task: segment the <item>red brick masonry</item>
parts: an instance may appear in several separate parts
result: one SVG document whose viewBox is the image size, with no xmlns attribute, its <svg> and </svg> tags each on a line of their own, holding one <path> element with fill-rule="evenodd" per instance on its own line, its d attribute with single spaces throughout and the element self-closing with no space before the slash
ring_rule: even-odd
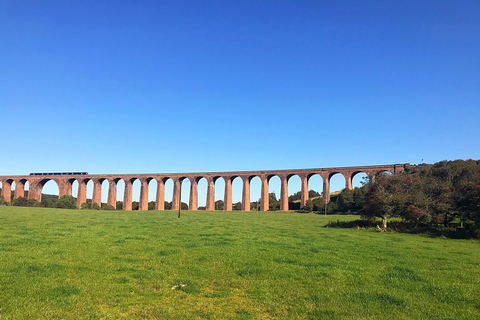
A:
<svg viewBox="0 0 480 320">
<path fill-rule="evenodd" d="M 1 195 L 10 203 L 12 185 L 15 181 L 15 188 L 14 199 L 24 195 L 25 184 L 29 182 L 29 189 L 28 198 L 40 201 L 43 186 L 51 179 L 57 183 L 59 190 L 59 196 L 71 194 L 73 182 L 78 181 L 77 208 L 86 200 L 86 192 L 87 184 L 91 179 L 94 184 L 92 201 L 100 205 L 102 184 L 107 179 L 109 186 L 107 203 L 116 206 L 117 192 L 117 183 L 122 179 L 125 183 L 123 210 L 132 210 L 132 186 L 134 181 L 138 179 L 141 184 L 139 210 L 148 210 L 148 190 L 149 182 L 154 179 L 157 181 L 156 210 L 164 210 L 165 183 L 168 179 L 172 179 L 174 183 L 172 210 L 178 210 L 181 184 L 184 179 L 188 178 L 191 183 L 189 202 L 190 210 L 198 210 L 198 193 L 197 189 L 198 183 L 204 177 L 208 183 L 206 205 L 206 210 L 215 210 L 214 196 L 215 192 L 215 181 L 219 178 L 223 178 L 225 182 L 224 210 L 232 211 L 232 181 L 238 177 L 243 181 L 242 204 L 242 210 L 250 212 L 250 182 L 254 177 L 258 177 L 262 180 L 261 189 L 261 211 L 267 211 L 269 207 L 268 184 L 272 177 L 278 176 L 281 181 L 280 210 L 288 210 L 288 180 L 293 176 L 298 175 L 301 180 L 301 206 L 305 205 L 308 198 L 308 182 L 310 177 L 317 174 L 323 178 L 323 193 L 327 201 L 330 201 L 330 180 L 333 175 L 338 173 L 344 175 L 346 183 L 345 188 L 352 189 L 352 179 L 359 173 L 366 173 L 372 180 L 380 172 L 398 173 L 403 171 L 408 164 L 395 164 L 393 165 L 384 165 L 349 167 L 279 170 L 227 172 L 142 174 L 98 174 L 76 175 L 34 176 L 0 176 L 2 187 Z"/>
</svg>

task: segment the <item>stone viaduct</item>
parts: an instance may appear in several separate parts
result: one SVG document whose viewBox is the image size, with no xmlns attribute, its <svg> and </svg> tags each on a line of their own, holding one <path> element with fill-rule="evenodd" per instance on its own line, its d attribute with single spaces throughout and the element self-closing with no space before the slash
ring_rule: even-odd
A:
<svg viewBox="0 0 480 320">
<path fill-rule="evenodd" d="M 147 174 L 108 174 L 66 175 L 50 175 L 0 176 L 2 187 L 1 195 L 10 203 L 12 186 L 15 182 L 14 198 L 24 196 L 25 186 L 28 181 L 29 187 L 28 198 L 40 201 L 43 187 L 50 180 L 56 181 L 59 191 L 59 196 L 72 194 L 73 182 L 78 181 L 77 205 L 78 209 L 86 200 L 87 183 L 91 180 L 94 184 L 92 202 L 101 205 L 101 195 L 102 183 L 106 180 L 109 186 L 107 203 L 115 207 L 117 199 L 117 183 L 122 179 L 125 184 L 123 202 L 123 210 L 132 210 L 132 185 L 138 179 L 141 184 L 139 210 L 148 210 L 148 195 L 149 181 L 157 180 L 156 210 L 164 210 L 165 190 L 165 182 L 172 178 L 174 184 L 172 204 L 172 210 L 178 210 L 182 181 L 186 179 L 190 180 L 189 210 L 198 210 L 198 182 L 204 177 L 207 181 L 206 210 L 215 210 L 215 181 L 220 178 L 225 180 L 224 201 L 224 210 L 232 212 L 232 183 L 235 178 L 239 178 L 243 181 L 242 204 L 242 211 L 250 211 L 250 181 L 255 177 L 259 177 L 261 181 L 261 197 L 260 211 L 267 211 L 269 207 L 269 182 L 272 177 L 279 176 L 281 183 L 280 210 L 284 211 L 288 210 L 288 182 L 291 177 L 297 175 L 301 180 L 301 206 L 303 207 L 308 199 L 308 185 L 310 177 L 317 174 L 323 178 L 323 194 L 328 203 L 330 199 L 330 180 L 333 175 L 340 174 L 344 176 L 346 182 L 345 188 L 352 189 L 352 180 L 356 174 L 365 173 L 372 179 L 381 172 L 400 173 L 410 164 L 396 164 L 392 165 L 383 165 L 348 167 L 305 169 L 253 171 L 193 173 Z"/>
</svg>

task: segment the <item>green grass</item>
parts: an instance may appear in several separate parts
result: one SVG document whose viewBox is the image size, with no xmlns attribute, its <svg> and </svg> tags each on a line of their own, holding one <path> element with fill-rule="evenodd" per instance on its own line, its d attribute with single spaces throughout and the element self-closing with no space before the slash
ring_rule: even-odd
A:
<svg viewBox="0 0 480 320">
<path fill-rule="evenodd" d="M 39 208 L 2 207 L 0 211 L 0 319 L 480 319 L 480 242 L 350 229 L 324 228 L 326 222 L 339 219 L 352 220 L 357 216 L 328 216 L 309 214 L 270 212 L 266 213 L 184 212 L 179 220 L 176 212 L 152 212 L 88 211 Z"/>
</svg>

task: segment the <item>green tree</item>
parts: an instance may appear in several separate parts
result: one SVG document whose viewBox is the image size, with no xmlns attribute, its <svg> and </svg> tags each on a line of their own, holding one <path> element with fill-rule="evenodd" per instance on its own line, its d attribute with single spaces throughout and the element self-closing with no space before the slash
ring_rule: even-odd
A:
<svg viewBox="0 0 480 320">
<path fill-rule="evenodd" d="M 40 203 L 35 199 L 28 199 L 27 202 L 26 206 L 27 205 L 29 207 L 39 207 L 40 205 Z"/>
<path fill-rule="evenodd" d="M 123 208 L 123 202 L 121 201 L 116 201 L 116 210 L 122 210 Z"/>
<path fill-rule="evenodd" d="M 57 200 L 56 204 L 57 208 L 72 209 L 76 209 L 76 200 L 73 196 L 69 195 L 63 195 Z"/>
<path fill-rule="evenodd" d="M 16 206 L 27 206 L 27 199 L 24 197 L 19 197 L 15 199 L 14 198 L 13 205 Z"/>
<path fill-rule="evenodd" d="M 0 206 L 4 206 L 7 205 L 7 202 L 3 196 L 0 196 Z"/>
<path fill-rule="evenodd" d="M 154 201 L 150 201 L 148 204 L 148 210 L 155 210 L 156 202 Z"/>
<path fill-rule="evenodd" d="M 91 205 L 91 209 L 94 210 L 100 210 L 101 208 L 99 204 L 95 202 L 96 203 L 92 203 Z"/>
<path fill-rule="evenodd" d="M 215 210 L 223 210 L 224 208 L 224 202 L 222 200 L 218 200 L 216 201 L 215 202 Z"/>
</svg>

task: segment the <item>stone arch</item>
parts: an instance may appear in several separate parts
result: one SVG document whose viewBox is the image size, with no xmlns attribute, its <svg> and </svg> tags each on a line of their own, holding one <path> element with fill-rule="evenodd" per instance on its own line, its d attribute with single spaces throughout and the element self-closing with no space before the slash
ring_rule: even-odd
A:
<svg viewBox="0 0 480 320">
<path fill-rule="evenodd" d="M 326 183 L 324 183 L 324 190 L 325 200 L 328 204 L 330 202 L 332 193 L 336 193 L 346 188 L 347 184 L 347 182 L 350 177 L 346 177 L 344 173 L 339 171 L 333 171 L 328 174 Z M 333 187 L 332 189 L 332 185 L 333 183 Z"/>
<path fill-rule="evenodd" d="M 261 210 L 262 188 L 262 177 L 258 175 L 251 175 L 245 180 L 248 181 L 249 200 L 248 198 L 249 205 L 248 203 L 250 210 L 245 210 L 248 211 L 252 210 L 255 211 L 259 211 Z"/>
<path fill-rule="evenodd" d="M 156 197 L 158 185 L 158 183 L 156 179 L 152 177 L 148 177 L 141 182 L 140 201 L 141 206 L 140 210 L 156 210 L 157 205 L 156 201 Z M 153 201 L 154 205 L 151 205 Z"/>
<path fill-rule="evenodd" d="M 118 177 L 111 180 L 114 187 L 115 192 L 114 193 L 114 202 L 113 206 L 118 210 L 122 209 L 123 211 L 124 201 L 124 197 L 126 182 L 125 184 L 125 179 L 120 177 Z"/>
<path fill-rule="evenodd" d="M 368 180 L 368 175 L 366 172 L 359 170 L 358 171 L 354 171 L 350 176 L 351 186 L 352 188 L 359 187 L 360 187 L 362 182 L 364 178 L 367 178 Z"/>
<path fill-rule="evenodd" d="M 307 175 L 307 181 L 308 191 L 313 190 L 321 194 L 323 193 L 323 189 L 324 179 L 319 173 L 311 173 Z"/>
<path fill-rule="evenodd" d="M 387 169 L 381 169 L 383 170 L 379 170 L 374 173 L 375 177 L 379 177 L 377 176 L 384 174 L 388 175 L 392 175 L 394 174 L 391 170 Z"/>
<path fill-rule="evenodd" d="M 224 177 L 220 176 L 213 176 L 212 179 L 214 183 L 214 210 L 224 210 L 225 206 L 225 190 L 227 183 L 226 179 Z"/>
<path fill-rule="evenodd" d="M 184 177 L 179 178 L 179 179 L 181 183 L 181 191 L 180 189 L 181 199 L 180 206 L 184 203 L 187 204 L 187 210 L 191 210 L 190 196 L 191 186 L 191 181 L 189 177 L 184 176 Z M 183 209 L 186 209 L 182 207 L 179 207 L 183 210 Z"/>
<path fill-rule="evenodd" d="M 237 211 L 242 210 L 243 187 L 244 182 L 242 178 L 238 175 L 233 175 L 235 176 L 230 177 L 231 185 L 231 202 L 230 211 Z"/>
<path fill-rule="evenodd" d="M 297 174 L 295 173 L 291 173 L 293 174 L 288 174 L 286 178 L 287 180 L 287 185 L 288 191 L 286 196 L 288 197 L 286 201 L 288 210 L 298 210 L 301 208 L 302 192 L 303 194 L 302 187 L 302 181 L 301 177 Z M 288 198 L 298 193 L 299 194 L 298 201 L 296 200 L 290 202 Z"/>
<path fill-rule="evenodd" d="M 49 193 L 47 194 L 52 194 L 53 189 L 56 187 L 57 192 L 57 200 L 60 196 L 60 187 L 59 182 L 54 179 L 47 178 L 39 181 L 31 186 L 31 190 L 36 194 L 32 194 L 37 201 L 42 203 L 43 206 L 48 207 L 54 207 L 55 203 L 52 199 L 47 198 L 43 199 L 42 195 L 44 192 L 44 187 L 48 184 L 52 185 L 51 186 L 46 188 L 52 190 L 52 191 L 48 191 Z M 54 195 L 55 191 L 53 194 Z M 51 201 L 46 201 L 49 200 Z"/>
<path fill-rule="evenodd" d="M 208 180 L 205 176 L 198 176 L 193 180 L 196 182 L 197 196 L 197 209 L 200 210 L 205 210 L 206 208 L 207 200 Z M 193 196 L 192 194 L 191 197 Z"/>
<path fill-rule="evenodd" d="M 268 197 L 268 208 L 266 205 L 266 211 L 270 210 L 275 211 L 280 210 L 281 194 L 282 183 L 282 179 L 279 175 L 275 174 L 270 174 L 272 175 L 267 175 L 268 191 L 267 195 Z M 273 194 L 276 201 L 271 201 L 274 200 L 270 198 L 270 194 Z"/>
<path fill-rule="evenodd" d="M 164 210 L 172 210 L 174 187 L 175 181 L 174 183 L 174 178 L 170 176 L 166 176 L 168 177 L 164 177 L 161 179 L 163 183 L 164 189 L 164 199 L 163 197 L 164 205 Z"/>
<path fill-rule="evenodd" d="M 63 195 L 71 195 L 77 198 L 78 196 L 79 181 L 75 178 L 70 178 L 72 179 L 68 179 L 64 190 L 60 191 L 60 197 Z"/>
</svg>

